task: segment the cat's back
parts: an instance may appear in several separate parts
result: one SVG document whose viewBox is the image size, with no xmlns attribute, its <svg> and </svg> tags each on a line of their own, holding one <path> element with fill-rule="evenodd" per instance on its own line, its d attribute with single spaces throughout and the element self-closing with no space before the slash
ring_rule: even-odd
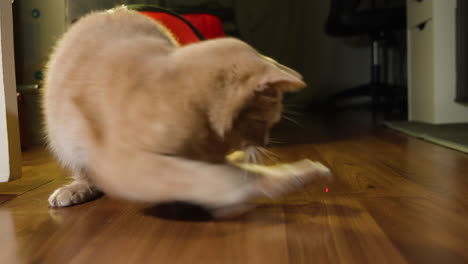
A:
<svg viewBox="0 0 468 264">
<path fill-rule="evenodd" d="M 163 26 L 152 19 L 138 13 L 138 12 L 129 10 L 124 7 L 119 7 L 112 10 L 92 13 L 78 20 L 65 34 L 61 42 L 58 46 L 66 48 L 67 44 L 74 45 L 74 47 L 83 46 L 87 43 L 92 45 L 96 48 L 107 45 L 116 41 L 129 39 L 144 36 L 153 37 L 165 40 L 172 45 L 174 42 Z"/>
<path fill-rule="evenodd" d="M 70 75 L 87 66 L 94 65 L 100 61 L 100 55 L 109 56 L 109 50 L 114 49 L 122 43 L 130 43 L 134 40 L 145 38 L 150 38 L 161 42 L 161 45 L 172 47 L 176 45 L 170 34 L 168 34 L 164 27 L 152 19 L 123 7 L 119 7 L 108 11 L 98 12 L 92 13 L 82 18 L 73 24 L 58 43 L 50 58 L 48 66 L 48 72 L 46 82 L 49 86 L 53 85 L 57 78 L 55 77 Z"/>
<path fill-rule="evenodd" d="M 167 32 L 158 22 L 135 11 L 128 10 L 124 6 L 110 10 L 92 13 L 85 16 L 72 25 L 57 44 L 49 60 L 45 82 L 46 88 L 44 94 L 43 107 L 47 116 L 55 115 L 56 109 L 61 107 L 61 105 L 70 103 L 67 98 L 73 98 L 79 95 L 88 97 L 92 94 L 100 93 L 100 90 L 111 89 L 116 90 L 112 84 L 120 83 L 121 90 L 126 89 L 124 82 L 119 82 L 119 77 L 133 75 L 146 74 L 149 69 L 141 68 L 142 61 L 156 57 L 160 54 L 164 55 L 171 50 L 176 47 L 176 43 Z M 137 78 L 126 78 L 126 82 L 131 81 Z"/>
<path fill-rule="evenodd" d="M 111 102 L 115 101 L 133 87 L 138 80 L 138 75 L 147 75 L 150 69 L 144 67 L 144 60 L 149 60 L 175 47 L 174 43 L 163 27 L 153 20 L 134 11 L 130 11 L 123 8 L 118 8 L 110 11 L 92 13 L 82 18 L 70 27 L 58 43 L 49 60 L 47 70 L 42 104 L 45 117 L 45 126 L 49 144 L 59 157 L 69 157 L 68 161 L 82 151 L 83 140 L 87 125 L 86 118 L 82 113 L 92 113 L 92 118 L 102 117 L 104 108 Z"/>
</svg>

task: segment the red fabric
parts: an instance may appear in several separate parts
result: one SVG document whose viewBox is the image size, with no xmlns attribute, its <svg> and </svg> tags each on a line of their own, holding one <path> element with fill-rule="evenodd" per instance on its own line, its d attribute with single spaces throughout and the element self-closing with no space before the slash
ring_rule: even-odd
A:
<svg viewBox="0 0 468 264">
<path fill-rule="evenodd" d="M 207 14 L 187 14 L 182 16 L 196 27 L 205 38 L 208 39 L 216 38 L 225 36 L 224 30 L 222 25 L 222 21 L 217 17 L 213 15 Z"/>
<path fill-rule="evenodd" d="M 161 12 L 141 11 L 139 12 L 154 19 L 161 23 L 169 30 L 170 30 L 180 45 L 185 45 L 196 42 L 200 41 L 198 37 L 188 25 L 184 22 L 178 18 L 169 14 Z M 224 36 L 224 32 L 221 20 L 217 17 L 212 15 L 206 14 L 186 14 L 188 15 L 181 15 L 187 20 L 207 39 L 220 37 Z"/>
</svg>

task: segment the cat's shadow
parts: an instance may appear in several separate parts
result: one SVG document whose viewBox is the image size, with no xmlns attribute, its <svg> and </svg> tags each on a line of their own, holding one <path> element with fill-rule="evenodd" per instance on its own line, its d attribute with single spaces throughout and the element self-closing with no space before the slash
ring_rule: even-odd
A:
<svg viewBox="0 0 468 264">
<path fill-rule="evenodd" d="M 214 220 L 214 217 L 210 211 L 211 210 L 206 209 L 201 206 L 194 204 L 183 202 L 169 202 L 165 203 L 162 203 L 143 209 L 143 213 L 148 216 L 156 217 L 168 220 L 175 221 L 201 222 L 211 221 Z"/>
<path fill-rule="evenodd" d="M 312 217 L 331 215 L 343 217 L 353 217 L 362 213 L 360 209 L 337 204 L 329 205 L 328 210 L 324 210 L 323 204 L 319 202 L 311 202 L 311 203 L 291 205 L 285 204 L 281 205 L 283 213 L 278 214 L 278 205 L 270 204 L 256 205 L 256 209 L 234 217 L 215 220 L 222 222 L 234 222 L 244 220 L 252 220 L 255 222 L 269 223 L 288 222 L 296 222 L 303 215 L 308 215 Z M 214 221 L 215 219 L 211 211 L 198 205 L 185 202 L 169 202 L 157 204 L 143 209 L 143 214 L 149 216 L 172 221 L 195 222 L 205 222 Z M 284 217 L 284 213 L 288 216 Z"/>
</svg>

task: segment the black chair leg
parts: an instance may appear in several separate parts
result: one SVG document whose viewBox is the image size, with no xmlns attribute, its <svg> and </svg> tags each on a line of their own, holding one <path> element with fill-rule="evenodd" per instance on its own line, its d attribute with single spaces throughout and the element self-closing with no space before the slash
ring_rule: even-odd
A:
<svg viewBox="0 0 468 264">
<path fill-rule="evenodd" d="M 371 107 L 372 117 L 374 121 L 378 122 L 378 116 L 381 112 L 384 118 L 391 115 L 397 106 L 397 102 L 401 96 L 400 90 L 404 91 L 404 88 L 396 87 L 389 84 L 387 73 L 387 61 L 388 55 L 386 54 L 388 45 L 387 40 L 388 36 L 383 32 L 378 32 L 371 35 L 371 42 L 370 51 L 371 55 L 370 74 L 370 83 L 358 86 L 341 92 L 332 96 L 328 99 L 327 104 L 331 105 L 341 100 L 353 97 L 370 96 L 371 98 Z"/>
<path fill-rule="evenodd" d="M 379 92 L 377 89 L 381 88 L 381 80 L 380 76 L 381 72 L 381 64 L 382 66 L 380 55 L 380 45 L 378 37 L 373 37 L 371 45 L 371 86 L 372 108 L 372 115 L 375 117 L 378 111 L 378 107 L 380 104 L 379 96 Z"/>
</svg>

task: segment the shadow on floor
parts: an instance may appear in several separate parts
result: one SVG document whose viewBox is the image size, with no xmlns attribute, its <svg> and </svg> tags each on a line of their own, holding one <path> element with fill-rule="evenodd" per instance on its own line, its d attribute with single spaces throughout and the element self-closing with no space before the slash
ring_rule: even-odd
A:
<svg viewBox="0 0 468 264">
<path fill-rule="evenodd" d="M 198 205 L 193 204 L 184 202 L 169 202 L 155 205 L 144 209 L 143 212 L 146 215 L 174 221 L 182 221 L 197 222 L 210 221 L 214 219 L 214 218 L 210 211 Z"/>
</svg>

